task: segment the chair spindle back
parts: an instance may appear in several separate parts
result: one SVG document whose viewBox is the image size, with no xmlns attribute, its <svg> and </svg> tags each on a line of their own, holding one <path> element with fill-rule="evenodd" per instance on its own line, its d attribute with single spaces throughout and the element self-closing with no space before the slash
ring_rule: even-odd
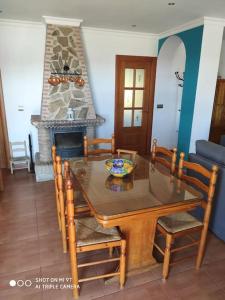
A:
<svg viewBox="0 0 225 300">
<path fill-rule="evenodd" d="M 164 147 L 161 147 L 157 146 L 157 139 L 153 139 L 152 154 L 152 160 L 153 162 L 157 161 L 159 162 L 169 169 L 170 169 L 172 175 L 173 173 L 174 175 L 176 168 L 177 151 L 176 147 L 175 149 L 174 147 L 172 151 Z"/>
</svg>

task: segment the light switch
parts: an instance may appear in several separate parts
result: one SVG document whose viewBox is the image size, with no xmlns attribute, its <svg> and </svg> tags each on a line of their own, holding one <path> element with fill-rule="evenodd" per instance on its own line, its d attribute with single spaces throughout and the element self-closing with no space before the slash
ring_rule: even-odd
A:
<svg viewBox="0 0 225 300">
<path fill-rule="evenodd" d="M 24 111 L 24 106 L 20 105 L 18 107 L 18 111 Z"/>
</svg>

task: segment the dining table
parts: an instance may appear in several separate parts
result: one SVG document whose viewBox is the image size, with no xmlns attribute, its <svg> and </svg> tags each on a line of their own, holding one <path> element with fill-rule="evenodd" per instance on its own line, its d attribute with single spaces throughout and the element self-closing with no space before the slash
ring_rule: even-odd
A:
<svg viewBox="0 0 225 300">
<path fill-rule="evenodd" d="M 157 263 L 152 253 L 157 221 L 159 217 L 168 215 L 176 212 L 187 211 L 193 209 L 202 204 L 202 194 L 189 185 L 170 174 L 169 170 L 159 163 L 154 163 L 149 160 L 137 155 L 135 159 L 135 166 L 132 173 L 122 178 L 115 177 L 109 174 L 105 167 L 106 160 L 110 158 L 117 158 L 116 154 L 111 156 L 87 157 L 77 161 L 73 160 L 70 164 L 76 184 L 81 191 L 90 208 L 92 214 L 101 225 L 106 228 L 118 226 L 127 243 L 126 254 L 126 269 L 127 275 L 139 273 L 151 268 Z M 124 158 L 127 158 L 125 154 Z"/>
</svg>

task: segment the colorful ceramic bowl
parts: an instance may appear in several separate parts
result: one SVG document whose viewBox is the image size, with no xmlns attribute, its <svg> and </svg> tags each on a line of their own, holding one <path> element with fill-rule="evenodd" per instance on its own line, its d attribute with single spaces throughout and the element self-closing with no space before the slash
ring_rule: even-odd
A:
<svg viewBox="0 0 225 300">
<path fill-rule="evenodd" d="M 106 169 L 108 170 L 110 174 L 116 177 L 124 177 L 124 176 L 129 174 L 133 171 L 134 167 L 134 163 L 131 161 L 127 159 L 123 159 L 117 158 L 119 159 L 112 159 L 106 160 L 105 165 Z"/>
</svg>

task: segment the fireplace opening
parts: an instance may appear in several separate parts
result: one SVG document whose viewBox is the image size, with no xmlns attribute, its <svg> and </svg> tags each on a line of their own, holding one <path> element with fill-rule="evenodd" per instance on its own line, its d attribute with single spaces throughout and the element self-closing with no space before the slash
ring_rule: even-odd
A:
<svg viewBox="0 0 225 300">
<path fill-rule="evenodd" d="M 58 131 L 53 130 L 53 141 L 52 139 L 53 144 L 55 144 L 57 152 L 57 155 L 59 155 L 64 159 L 76 157 L 81 156 L 83 156 L 83 137 L 85 133 L 84 130 L 77 131 L 73 131 L 70 129 L 65 128 Z"/>
<path fill-rule="evenodd" d="M 57 148 L 65 149 L 78 148 L 82 147 L 83 145 L 83 133 L 81 132 L 72 132 L 68 133 L 55 133 L 55 144 Z"/>
</svg>

